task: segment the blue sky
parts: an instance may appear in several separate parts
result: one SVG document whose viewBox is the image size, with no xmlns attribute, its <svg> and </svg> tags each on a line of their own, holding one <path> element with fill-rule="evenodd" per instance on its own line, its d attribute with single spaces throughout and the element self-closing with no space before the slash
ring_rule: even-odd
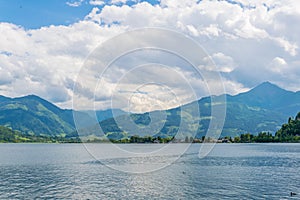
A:
<svg viewBox="0 0 300 200">
<path fill-rule="evenodd" d="M 72 107 L 73 86 L 85 60 L 95 48 L 117 35 L 137 28 L 152 27 L 166 28 L 183 34 L 199 43 L 213 61 L 222 77 L 226 93 L 235 94 L 246 91 L 262 82 L 269 81 L 283 88 L 293 91 L 299 91 L 300 72 L 299 68 L 300 62 L 299 54 L 300 42 L 300 14 L 299 10 L 300 1 L 288 0 L 220 0 L 216 1 L 206 0 L 146 0 L 71 0 L 67 1 L 59 0 L 0 0 L 0 95 L 15 97 L 31 94 L 36 94 L 53 102 L 62 107 L 68 108 Z M 103 92 L 99 94 L 99 107 L 105 109 L 110 105 L 110 97 L 116 84 L 116 76 L 123 71 L 116 67 L 103 85 Z M 188 71 L 173 64 L 172 68 L 178 71 L 189 80 L 193 80 L 193 86 L 197 88 L 198 96 L 206 95 L 203 81 L 197 79 Z M 171 78 L 168 73 L 153 72 L 159 74 L 162 80 L 167 80 Z M 182 88 L 178 88 L 174 82 L 174 91 L 182 92 Z M 182 99 L 188 98 L 188 94 L 180 93 Z M 207 70 L 211 70 L 210 66 L 202 66 Z"/>
<path fill-rule="evenodd" d="M 32 29 L 39 28 L 43 26 L 56 25 L 68 25 L 83 19 L 92 9 L 95 5 L 91 5 L 88 0 L 79 1 L 73 0 L 68 1 L 60 0 L 0 0 L 0 21 L 5 22 L 13 23 L 22 26 L 27 29 Z M 105 5 L 110 5 L 111 3 L 107 0 L 105 4 L 96 6 L 101 9 Z M 156 4 L 159 2 L 156 0 L 147 0 L 151 4 Z M 125 4 L 132 5 L 136 3 L 129 1 Z M 78 6 L 75 6 L 77 2 L 80 2 Z M 118 3 L 118 5 L 122 5 L 124 3 Z M 69 6 L 73 4 L 73 6 Z"/>
<path fill-rule="evenodd" d="M 0 17 L 0 21 L 4 22 L 8 22 L 23 26 L 28 29 L 39 28 L 43 26 L 56 25 L 66 25 L 71 24 L 84 18 L 91 10 L 93 6 L 87 3 L 82 3 L 82 6 L 73 7 L 66 4 L 69 1 L 59 0 L 22 0 L 0 0 L 0 10 L 1 8 Z"/>
</svg>

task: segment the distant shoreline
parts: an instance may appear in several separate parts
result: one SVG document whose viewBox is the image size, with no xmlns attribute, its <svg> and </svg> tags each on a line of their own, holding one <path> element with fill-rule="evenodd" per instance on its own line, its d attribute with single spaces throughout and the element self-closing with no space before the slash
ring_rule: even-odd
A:
<svg viewBox="0 0 300 200">
<path fill-rule="evenodd" d="M 244 142 L 234 143 L 227 142 L 229 143 L 213 142 L 191 142 L 193 143 L 187 142 L 175 142 L 177 143 L 172 142 L 166 143 L 131 143 L 113 142 L 0 142 L 0 144 L 142 144 L 140 145 L 147 144 L 145 145 L 152 144 L 156 145 L 161 144 L 296 144 L 300 143 L 299 141 L 295 142 Z"/>
</svg>

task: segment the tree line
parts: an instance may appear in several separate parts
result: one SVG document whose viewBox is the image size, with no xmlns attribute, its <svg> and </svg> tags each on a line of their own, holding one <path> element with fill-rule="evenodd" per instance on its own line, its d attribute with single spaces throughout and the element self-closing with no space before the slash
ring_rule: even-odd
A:
<svg viewBox="0 0 300 200">
<path fill-rule="evenodd" d="M 288 120 L 288 123 L 283 124 L 279 130 L 274 134 L 267 132 L 260 132 L 257 136 L 249 133 L 242 134 L 233 138 L 227 136 L 223 138 L 219 138 L 218 142 L 243 143 L 263 143 L 274 142 L 272 143 L 281 142 L 300 142 L 300 111 L 294 119 L 290 117 Z M 29 142 L 52 143 L 80 143 L 81 139 L 77 136 L 78 137 L 68 137 L 53 135 L 55 136 L 43 135 L 33 135 L 23 134 L 19 131 L 15 131 L 9 128 L 4 126 L 0 126 L 0 143 L 4 143 L 8 142 L 12 143 Z M 208 142 L 217 142 L 209 138 L 205 138 L 204 136 L 201 138 L 195 138 L 186 136 L 184 139 L 177 139 L 176 137 L 150 136 L 145 136 L 143 137 L 135 135 L 127 138 L 115 139 L 111 138 L 105 139 L 96 138 L 92 140 L 87 140 L 83 142 L 93 142 L 98 143 L 103 142 L 124 143 L 167 143 L 171 142 L 178 143 L 182 142 L 189 143 L 197 143 L 205 141 Z"/>
<path fill-rule="evenodd" d="M 300 112 L 299 112 L 294 119 L 290 117 L 288 120 L 288 123 L 283 124 L 279 130 L 273 135 L 270 133 L 266 132 L 262 132 L 260 133 L 256 136 L 249 133 L 243 134 L 242 134 L 238 137 L 233 138 L 233 142 L 247 143 L 256 142 L 265 142 L 263 143 L 272 142 L 300 142 Z"/>
</svg>

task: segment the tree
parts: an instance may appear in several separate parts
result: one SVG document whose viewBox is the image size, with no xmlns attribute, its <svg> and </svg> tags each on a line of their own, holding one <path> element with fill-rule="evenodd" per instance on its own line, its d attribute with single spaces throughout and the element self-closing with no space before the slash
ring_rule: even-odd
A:
<svg viewBox="0 0 300 200">
<path fill-rule="evenodd" d="M 194 138 L 192 136 L 189 138 L 191 143 L 193 142 Z"/>
<path fill-rule="evenodd" d="M 239 136 L 235 136 L 237 137 L 234 137 L 234 141 L 235 143 L 239 143 L 241 140 Z"/>
<path fill-rule="evenodd" d="M 203 143 L 205 139 L 205 136 L 202 136 L 201 140 L 202 140 Z"/>
<path fill-rule="evenodd" d="M 300 113 L 299 111 L 296 117 L 296 120 L 300 121 Z"/>
<path fill-rule="evenodd" d="M 289 119 L 287 124 L 283 124 L 281 128 L 281 129 L 278 130 L 275 135 L 275 140 L 279 142 L 295 142 L 299 141 L 300 131 L 300 111 L 295 118 L 295 120 L 294 120 L 290 118 Z"/>
<path fill-rule="evenodd" d="M 185 138 L 185 143 L 188 143 L 189 141 L 189 139 L 187 135 Z"/>
<path fill-rule="evenodd" d="M 248 133 L 244 134 L 241 134 L 240 140 L 242 140 L 239 142 L 246 143 L 252 142 L 253 136 L 252 134 Z"/>
</svg>

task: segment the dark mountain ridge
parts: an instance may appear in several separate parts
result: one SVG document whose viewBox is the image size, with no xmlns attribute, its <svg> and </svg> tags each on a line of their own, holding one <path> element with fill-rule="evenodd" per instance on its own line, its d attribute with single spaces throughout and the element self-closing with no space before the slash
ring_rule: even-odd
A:
<svg viewBox="0 0 300 200">
<path fill-rule="evenodd" d="M 278 130 L 288 117 L 296 115 L 300 109 L 300 92 L 293 92 L 285 90 L 269 82 L 265 82 L 246 92 L 234 96 L 226 95 L 227 105 L 226 118 L 222 136 L 226 135 L 233 136 L 248 132 L 255 134 L 262 131 L 269 131 L 273 133 Z M 0 95 L 0 125 L 8 127 L 26 134 L 47 135 L 74 135 L 75 130 L 75 126 L 73 118 L 73 112 L 77 112 L 83 120 L 88 122 L 90 118 L 89 112 L 74 111 L 69 109 L 61 109 L 48 101 L 35 95 L 31 95 L 15 98 L 6 97 Z M 134 135 L 136 133 L 124 133 L 116 124 L 112 114 L 116 114 L 114 117 L 125 117 L 129 114 L 119 109 L 114 110 L 96 111 L 96 115 L 104 132 L 112 137 L 115 135 L 119 138 L 126 136 Z M 180 119 L 180 107 L 166 110 L 168 117 L 164 126 L 156 135 L 164 137 L 175 135 L 181 120 L 189 120 L 187 119 Z M 196 135 L 200 137 L 206 133 L 209 123 L 211 101 L 210 97 L 204 97 L 197 101 L 189 104 L 197 103 L 201 112 L 200 127 Z M 149 123 L 149 113 L 143 114 L 130 114 L 130 116 L 137 124 L 146 125 Z"/>
<path fill-rule="evenodd" d="M 73 111 L 61 109 L 53 104 L 37 96 L 33 95 L 29 95 L 24 97 L 10 98 L 1 96 L 0 109 L 0 125 L 6 126 L 11 128 L 14 130 L 18 130 L 24 133 L 29 134 L 39 134 L 56 135 L 68 133 L 74 131 L 74 124 L 71 117 Z"/>
<path fill-rule="evenodd" d="M 243 103 L 250 106 L 255 106 L 280 112 L 287 115 L 292 116 L 296 115 L 300 107 L 300 91 L 296 92 L 287 91 L 281 88 L 276 85 L 269 82 L 265 82 L 246 92 L 228 98 L 228 101 L 232 102 L 236 102 Z"/>
<path fill-rule="evenodd" d="M 226 115 L 224 127 L 222 132 L 222 136 L 236 136 L 240 134 L 249 132 L 257 135 L 260 132 L 268 132 L 275 133 L 281 126 L 289 116 L 294 116 L 300 109 L 300 92 L 293 92 L 285 90 L 269 82 L 265 82 L 246 92 L 235 95 L 225 95 L 226 101 Z M 197 101 L 184 105 L 198 104 L 201 117 L 199 128 L 196 135 L 199 138 L 206 134 L 210 122 L 211 112 L 211 97 L 204 97 Z M 178 124 L 180 124 L 180 106 L 166 111 L 168 117 L 163 128 L 155 136 L 165 137 L 174 136 L 178 130 Z M 105 133 L 109 135 L 117 135 L 120 139 L 120 129 L 113 118 L 100 122 L 100 124 Z M 147 118 L 148 113 L 143 114 L 134 114 L 132 117 L 137 124 L 143 124 L 143 119 Z M 222 99 L 221 96 L 215 96 L 215 101 Z M 125 133 L 133 136 L 136 133 Z"/>
</svg>

